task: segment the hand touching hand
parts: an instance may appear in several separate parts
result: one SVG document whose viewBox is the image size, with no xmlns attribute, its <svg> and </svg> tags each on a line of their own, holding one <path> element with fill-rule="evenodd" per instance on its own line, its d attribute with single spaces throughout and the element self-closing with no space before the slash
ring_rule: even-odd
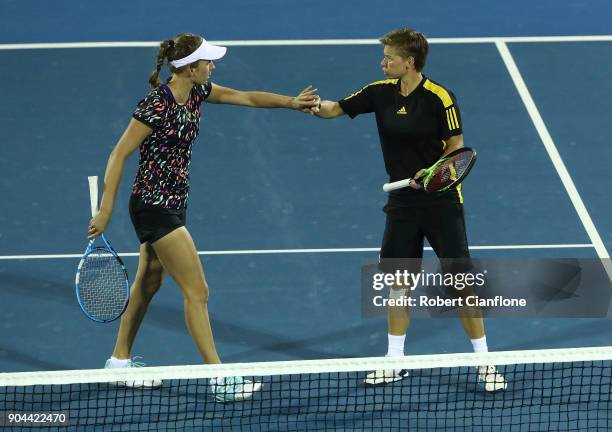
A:
<svg viewBox="0 0 612 432">
<path fill-rule="evenodd" d="M 291 99 L 291 108 L 306 113 L 313 113 L 313 109 L 317 108 L 320 103 L 320 97 L 316 94 L 317 90 L 311 86 L 309 86 L 304 89 L 295 97 Z"/>
</svg>

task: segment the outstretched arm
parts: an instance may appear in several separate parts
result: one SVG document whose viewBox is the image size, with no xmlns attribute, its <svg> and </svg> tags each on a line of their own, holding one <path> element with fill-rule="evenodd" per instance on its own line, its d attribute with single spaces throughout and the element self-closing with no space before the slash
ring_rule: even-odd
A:
<svg viewBox="0 0 612 432">
<path fill-rule="evenodd" d="M 104 187 L 99 211 L 97 215 L 91 219 L 89 226 L 88 235 L 90 239 L 95 238 L 105 231 L 111 216 L 114 206 L 116 196 L 123 173 L 125 162 L 130 155 L 137 149 L 147 136 L 152 133 L 152 129 L 138 120 L 132 119 L 122 136 L 111 153 L 108 160 L 104 180 Z"/>
<path fill-rule="evenodd" d="M 312 109 L 314 115 L 321 118 L 329 119 L 333 118 L 338 117 L 345 114 L 345 113 L 338 102 L 325 100 L 323 101 L 319 100 L 318 105 Z"/>
<path fill-rule="evenodd" d="M 309 86 L 300 92 L 297 96 L 293 97 L 266 92 L 252 91 L 241 91 L 226 87 L 221 86 L 213 83 L 210 94 L 206 101 L 213 103 L 228 104 L 261 108 L 285 108 L 303 111 L 304 112 L 310 112 L 312 107 L 318 105 L 318 100 L 316 94 L 317 90 Z"/>
</svg>

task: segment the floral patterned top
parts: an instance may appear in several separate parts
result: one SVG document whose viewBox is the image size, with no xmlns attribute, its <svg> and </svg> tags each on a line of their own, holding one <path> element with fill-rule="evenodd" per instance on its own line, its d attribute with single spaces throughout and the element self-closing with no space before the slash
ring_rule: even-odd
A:
<svg viewBox="0 0 612 432">
<path fill-rule="evenodd" d="M 191 157 L 192 145 L 199 132 L 201 105 L 211 92 L 211 85 L 209 81 L 205 85 L 197 85 L 193 87 L 186 103 L 182 106 L 176 102 L 168 86 L 164 84 L 154 89 L 142 100 L 138 104 L 133 114 L 135 119 L 149 126 L 154 131 L 143 142 L 140 147 L 140 158 L 138 171 L 131 191 L 146 204 L 175 209 L 185 208 L 189 190 L 189 165 Z"/>
</svg>

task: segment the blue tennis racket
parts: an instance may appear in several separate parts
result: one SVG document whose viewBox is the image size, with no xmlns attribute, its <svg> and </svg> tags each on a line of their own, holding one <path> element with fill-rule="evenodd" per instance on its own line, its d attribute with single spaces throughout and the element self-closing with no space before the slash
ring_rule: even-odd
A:
<svg viewBox="0 0 612 432">
<path fill-rule="evenodd" d="M 75 279 L 76 296 L 79 304 L 86 316 L 94 321 L 104 323 L 113 321 L 122 315 L 127 307 L 129 299 L 129 283 L 128 274 L 122 261 L 103 233 L 100 237 L 103 244 L 99 246 L 94 245 L 96 239 L 90 240 L 86 250 L 78 266 Z M 88 176 L 92 218 L 98 213 L 98 176 Z"/>
</svg>

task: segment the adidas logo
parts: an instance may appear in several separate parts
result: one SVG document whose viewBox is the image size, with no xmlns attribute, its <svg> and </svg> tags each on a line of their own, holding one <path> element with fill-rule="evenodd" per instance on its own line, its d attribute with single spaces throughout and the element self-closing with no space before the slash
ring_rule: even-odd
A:
<svg viewBox="0 0 612 432">
<path fill-rule="evenodd" d="M 404 106 L 402 106 L 401 109 L 398 110 L 396 114 L 400 115 L 404 115 L 408 114 Z"/>
</svg>

